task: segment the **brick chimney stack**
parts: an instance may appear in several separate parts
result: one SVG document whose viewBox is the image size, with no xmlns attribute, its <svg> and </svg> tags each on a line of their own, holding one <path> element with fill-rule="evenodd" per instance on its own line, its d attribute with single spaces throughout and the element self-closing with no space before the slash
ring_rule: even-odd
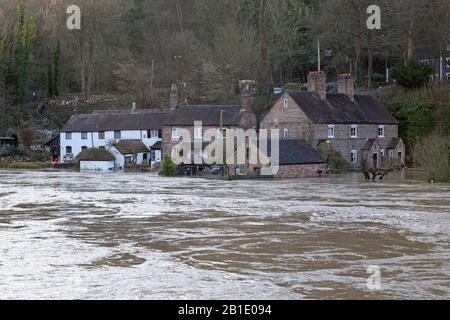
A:
<svg viewBox="0 0 450 320">
<path fill-rule="evenodd" d="M 177 107 L 179 103 L 178 98 L 178 90 L 176 84 L 172 84 L 170 96 L 170 109 L 173 110 Z"/>
<path fill-rule="evenodd" d="M 249 85 L 246 85 L 241 91 L 241 112 L 252 112 L 253 99 L 252 96 Z"/>
<path fill-rule="evenodd" d="M 326 76 L 325 72 L 321 71 L 313 71 L 309 73 L 308 78 L 308 91 L 317 93 L 322 100 L 326 100 Z"/>
<path fill-rule="evenodd" d="M 343 73 L 338 75 L 337 86 L 337 91 L 338 93 L 347 95 L 352 101 L 354 100 L 355 92 L 355 80 L 351 73 Z"/>
<path fill-rule="evenodd" d="M 257 125 L 257 120 L 256 116 L 253 111 L 253 99 L 249 84 L 248 86 L 247 84 L 241 91 L 241 117 L 240 124 L 241 128 L 246 129 L 256 129 Z"/>
</svg>

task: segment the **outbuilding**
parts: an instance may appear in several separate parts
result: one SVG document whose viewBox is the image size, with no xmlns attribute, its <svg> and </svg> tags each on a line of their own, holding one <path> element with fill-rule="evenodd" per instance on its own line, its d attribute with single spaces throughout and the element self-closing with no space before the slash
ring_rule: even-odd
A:
<svg viewBox="0 0 450 320">
<path fill-rule="evenodd" d="M 151 152 L 149 148 L 140 140 L 121 140 L 115 144 L 111 145 L 111 150 L 115 157 L 117 166 L 121 169 L 128 165 L 149 165 Z"/>
<path fill-rule="evenodd" d="M 79 163 L 81 173 L 82 172 L 115 172 L 115 157 L 108 150 L 102 149 L 90 148 L 92 149 L 87 149 L 82 151 L 76 158 Z"/>
</svg>

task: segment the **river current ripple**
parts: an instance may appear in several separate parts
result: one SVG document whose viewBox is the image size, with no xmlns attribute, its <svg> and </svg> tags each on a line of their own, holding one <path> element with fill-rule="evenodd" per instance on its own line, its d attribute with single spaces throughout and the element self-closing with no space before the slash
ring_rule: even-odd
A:
<svg viewBox="0 0 450 320">
<path fill-rule="evenodd" d="M 164 178 L 148 174 L 86 174 L 63 172 L 0 171 L 0 299 L 393 299 L 450 299 L 450 185 L 435 185 L 395 180 L 366 184 L 358 174 L 333 178 L 274 181 L 224 181 L 183 178 Z M 367 268 L 373 264 L 381 269 L 381 290 L 368 290 L 367 285 Z"/>
</svg>

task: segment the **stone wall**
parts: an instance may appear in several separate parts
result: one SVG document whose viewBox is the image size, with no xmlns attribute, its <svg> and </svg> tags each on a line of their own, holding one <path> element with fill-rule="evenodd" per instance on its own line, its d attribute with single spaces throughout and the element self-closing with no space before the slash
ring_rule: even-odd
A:
<svg viewBox="0 0 450 320">
<path fill-rule="evenodd" d="M 305 165 L 286 165 L 280 166 L 278 173 L 274 176 L 277 178 L 300 178 L 313 177 L 324 176 L 326 173 L 326 164 L 307 164 Z"/>
</svg>

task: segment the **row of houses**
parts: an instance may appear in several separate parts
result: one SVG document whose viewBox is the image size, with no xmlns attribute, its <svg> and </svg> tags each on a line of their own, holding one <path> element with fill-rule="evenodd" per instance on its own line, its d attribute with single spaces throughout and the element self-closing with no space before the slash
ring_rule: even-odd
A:
<svg viewBox="0 0 450 320">
<path fill-rule="evenodd" d="M 208 142 L 204 135 L 207 130 L 219 128 L 225 134 L 227 130 L 238 129 L 260 131 L 265 128 L 269 134 L 274 130 L 280 133 L 279 150 L 279 169 L 274 176 L 281 177 L 301 177 L 322 175 L 325 171 L 325 160 L 318 154 L 317 150 L 321 143 L 325 143 L 342 154 L 343 158 L 351 165 L 358 166 L 363 160 L 375 167 L 381 167 L 383 159 L 389 159 L 401 166 L 404 162 L 405 151 L 403 143 L 398 134 L 398 122 L 387 112 L 386 108 L 370 96 L 356 95 L 354 80 L 350 74 L 340 74 L 337 83 L 337 93 L 331 94 L 326 92 L 326 76 L 324 72 L 310 72 L 308 79 L 308 91 L 288 91 L 280 94 L 271 108 L 259 120 L 253 110 L 253 98 L 250 88 L 244 87 L 241 91 L 240 105 L 194 105 L 180 104 L 176 86 L 172 87 L 170 99 L 170 109 L 161 109 L 137 110 L 134 105 L 131 110 L 123 111 L 94 112 L 88 115 L 74 115 L 60 132 L 60 163 L 73 162 L 82 151 L 93 148 L 108 150 L 115 158 L 114 165 L 115 169 L 122 169 L 128 164 L 157 166 L 165 153 L 175 159 L 179 154 L 180 137 L 182 132 L 189 132 L 192 140 L 187 143 Z M 252 174 L 261 170 L 260 163 L 247 163 L 228 166 L 233 173 Z M 201 123 L 202 128 L 198 129 L 194 123 Z"/>
</svg>

